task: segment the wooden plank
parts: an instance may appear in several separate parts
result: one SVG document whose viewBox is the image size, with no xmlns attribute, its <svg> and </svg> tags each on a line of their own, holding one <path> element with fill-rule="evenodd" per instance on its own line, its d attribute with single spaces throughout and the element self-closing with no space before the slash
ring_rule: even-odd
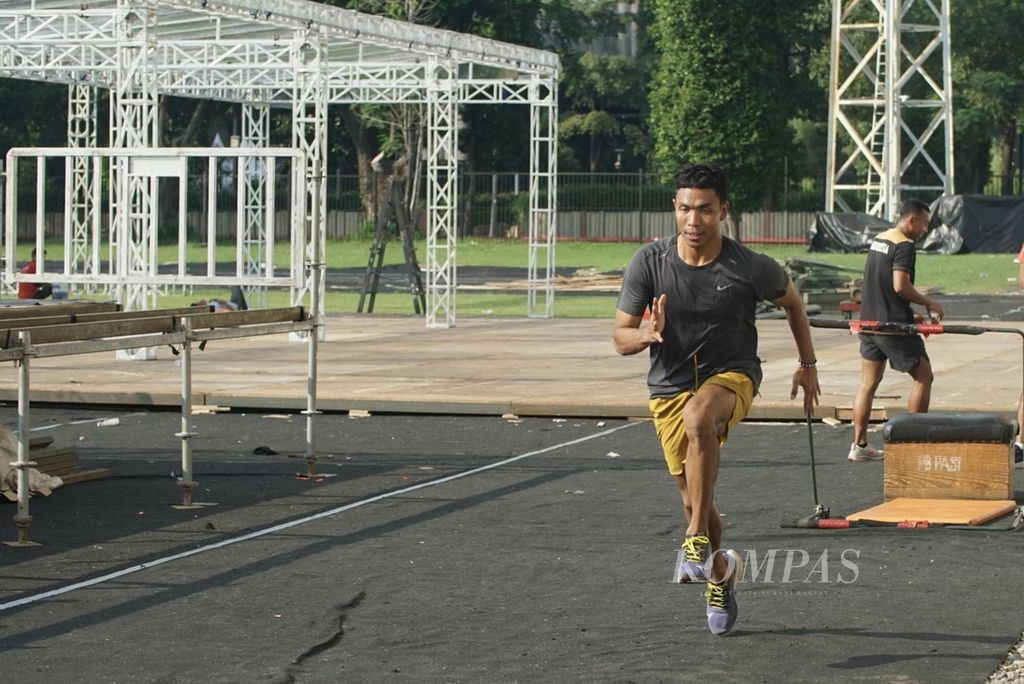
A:
<svg viewBox="0 0 1024 684">
<path fill-rule="evenodd" d="M 74 323 L 74 316 L 69 315 L 28 317 L 16 319 L 15 326 L 19 329 L 25 329 L 53 325 Z M 0 325 L 7 326 L 6 322 L 0 322 Z"/>
<path fill-rule="evenodd" d="M 209 306 L 191 306 L 144 311 L 104 311 L 58 316 L 23 317 L 7 322 L 0 318 L 0 348 L 9 348 L 16 345 L 19 330 L 31 330 L 33 344 L 41 344 L 159 332 L 172 332 L 174 328 L 167 328 L 172 323 L 136 323 L 136 321 L 151 321 L 165 319 L 172 321 L 177 316 L 210 314 Z"/>
<path fill-rule="evenodd" d="M 886 500 L 902 497 L 925 499 L 974 499 L 1005 500 L 1013 497 L 1013 454 L 1009 444 L 961 442 L 890 442 L 885 445 L 885 458 L 883 482 L 883 495 Z"/>
<path fill-rule="evenodd" d="M 29 443 L 30 452 L 36 449 L 44 449 L 53 443 L 54 439 L 52 436 L 43 436 L 39 437 L 34 437 L 30 438 Z"/>
<path fill-rule="evenodd" d="M 47 445 L 35 450 L 30 450 L 30 455 L 33 460 L 40 458 L 49 458 L 57 456 L 62 456 L 70 454 L 77 456 L 77 446 L 71 446 L 55 447 Z"/>
<path fill-rule="evenodd" d="M 174 331 L 175 316 L 152 316 L 138 319 L 104 321 L 89 323 L 72 323 L 64 325 L 47 326 L 31 329 L 31 344 L 43 344 L 154 333 L 166 333 Z M 0 346 L 9 347 L 17 343 L 19 329 L 15 327 L 6 330 L 0 329 Z"/>
<path fill-rule="evenodd" d="M 69 450 L 60 450 L 40 456 L 33 456 L 32 461 L 37 464 L 36 467 L 45 472 L 50 472 L 46 468 L 47 464 L 52 467 L 61 466 L 77 467 L 78 461 L 78 455 L 75 451 Z"/>
<path fill-rule="evenodd" d="M 55 475 L 62 476 L 68 473 L 72 473 L 79 469 L 79 458 L 76 446 L 43 449 L 30 455 L 38 470 L 49 475 Z"/>
<path fill-rule="evenodd" d="M 270 323 L 302 321 L 304 317 L 304 308 L 300 306 L 290 307 L 215 313 L 206 313 L 188 316 L 193 329 L 204 328 L 221 328 Z"/>
<path fill-rule="evenodd" d="M 45 316 L 73 314 L 81 314 L 95 312 L 108 312 L 120 310 L 120 304 L 113 302 L 70 302 L 62 304 L 53 304 L 21 306 L 0 307 L 0 321 L 4 321 Z"/>
<path fill-rule="evenodd" d="M 897 523 L 905 521 L 926 521 L 931 524 L 980 525 L 1010 513 L 1016 508 L 1016 502 L 1012 500 L 990 500 L 935 499 L 900 497 L 874 507 L 849 515 L 847 519 L 853 521 L 862 520 Z M 887 449 L 886 458 L 890 457 Z"/>
<path fill-rule="evenodd" d="M 61 451 L 59 452 L 47 454 L 40 457 L 33 457 L 32 459 L 38 469 L 44 472 L 50 473 L 52 469 L 61 468 L 72 469 L 78 466 L 79 461 L 78 454 L 72 451 Z"/>
<path fill-rule="evenodd" d="M 0 319 L 0 328 L 15 329 L 25 329 L 66 324 L 129 320 L 162 316 L 188 315 L 210 313 L 210 306 L 192 306 L 184 307 L 137 311 L 113 311 L 91 312 L 77 314 L 71 313 L 63 315 L 42 315 L 49 313 L 44 310 L 36 317 L 27 317 L 18 319 L 10 325 L 3 325 L 3 319 Z"/>
<path fill-rule="evenodd" d="M 100 469 L 82 470 L 65 476 L 61 476 L 61 479 L 65 485 L 73 484 L 88 481 L 109 477 L 111 473 L 108 468 L 98 468 Z"/>
<path fill-rule="evenodd" d="M 56 463 L 48 463 L 36 464 L 35 468 L 46 475 L 63 477 L 67 475 L 72 474 L 80 470 L 80 463 L 76 460 L 72 462 Z"/>
<path fill-rule="evenodd" d="M 158 316 L 176 316 L 209 313 L 211 308 L 207 305 L 157 309 L 145 311 L 129 311 L 86 313 L 74 316 L 74 322 L 79 323 L 113 320 L 128 320 Z"/>
</svg>

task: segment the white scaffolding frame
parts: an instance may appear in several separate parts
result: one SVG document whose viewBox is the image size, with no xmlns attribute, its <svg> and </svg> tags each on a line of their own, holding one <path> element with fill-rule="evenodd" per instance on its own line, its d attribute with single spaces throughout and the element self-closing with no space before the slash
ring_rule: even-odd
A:
<svg viewBox="0 0 1024 684">
<path fill-rule="evenodd" d="M 531 122 L 530 242 L 528 247 L 530 316 L 552 316 L 557 160 L 553 132 L 557 117 L 558 57 L 554 53 L 369 15 L 304 0 L 94 0 L 85 5 L 78 0 L 0 0 L 0 77 L 68 83 L 111 90 L 111 147 L 158 147 L 157 110 L 158 96 L 168 95 L 235 102 L 256 108 L 292 108 L 293 142 L 307 160 L 307 216 L 325 226 L 326 114 L 329 103 L 422 104 L 429 112 L 428 148 L 439 152 L 428 160 L 428 222 L 427 325 L 447 328 L 455 324 L 455 259 L 459 212 L 454 210 L 458 182 L 457 135 L 448 128 L 458 117 L 458 106 L 479 103 L 529 105 Z M 139 273 L 154 245 L 134 241 L 147 232 L 138 230 L 139 223 L 155 219 L 157 185 L 134 182 L 111 205 L 111 224 L 131 241 L 130 273 Z M 271 212 L 257 209 L 260 192 L 253 186 L 244 199 L 250 239 L 265 233 Z M 156 291 L 145 285 L 120 293 L 127 308 L 150 306 Z M 243 260 L 259 262 L 259 247 L 243 245 Z M 323 253 L 309 256 L 311 262 L 322 263 Z M 538 291 L 546 294 L 543 308 L 536 300 Z M 306 291 L 294 293 L 293 302 L 308 296 Z"/>
<path fill-rule="evenodd" d="M 267 169 L 263 159 L 250 157 L 246 159 L 242 170 L 242 191 L 239 195 L 240 213 L 244 215 L 244 229 L 238 237 L 239 247 L 236 252 L 239 263 L 236 267 L 248 276 L 264 272 L 268 263 L 273 263 L 276 200 L 272 169 Z M 242 103 L 241 147 L 264 149 L 269 148 L 270 128 L 269 108 L 261 103 Z M 243 289 L 247 304 L 252 308 L 261 309 L 267 307 L 267 290 L 265 286 L 252 286 Z"/>
<path fill-rule="evenodd" d="M 859 206 L 867 213 L 887 219 L 895 219 L 905 192 L 926 200 L 953 193 L 953 124 L 949 8 L 949 0 L 833 0 L 826 203 L 826 210 L 852 212 Z M 922 181 L 905 180 L 911 174 Z"/>
<path fill-rule="evenodd" d="M 457 177 L 459 124 L 453 75 L 446 66 L 435 62 L 428 66 L 430 81 L 428 96 L 427 117 L 430 134 L 427 141 L 427 270 L 426 307 L 428 327 L 450 327 L 455 324 L 456 252 L 456 226 L 458 202 L 458 181 Z"/>
<path fill-rule="evenodd" d="M 69 211 L 65 213 L 65 270 L 74 273 L 88 273 L 94 271 L 99 261 L 99 216 L 91 210 L 99 203 L 100 177 L 91 159 L 85 156 L 73 156 L 67 158 L 65 173 L 65 194 L 69 199 L 68 203 Z M 96 88 L 87 85 L 69 84 L 68 89 L 68 124 L 67 141 L 70 148 L 94 148 L 97 144 L 97 115 Z"/>
<path fill-rule="evenodd" d="M 535 77 L 531 85 L 531 119 L 529 243 L 528 290 L 528 315 L 532 317 L 553 318 L 554 308 L 555 241 L 557 234 L 555 203 L 557 188 L 557 84 Z M 538 295 L 542 287 L 544 296 L 543 310 L 538 310 Z"/>
</svg>

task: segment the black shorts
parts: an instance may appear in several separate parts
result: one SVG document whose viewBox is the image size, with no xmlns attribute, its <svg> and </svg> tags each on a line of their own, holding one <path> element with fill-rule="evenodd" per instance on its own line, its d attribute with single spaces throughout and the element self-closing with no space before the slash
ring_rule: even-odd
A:
<svg viewBox="0 0 1024 684">
<path fill-rule="evenodd" d="M 881 335 L 860 333 L 860 354 L 863 359 L 871 361 L 883 361 L 888 360 L 891 368 L 901 372 L 910 372 L 916 367 L 921 359 L 928 360 L 923 339 L 918 335 Z"/>
</svg>

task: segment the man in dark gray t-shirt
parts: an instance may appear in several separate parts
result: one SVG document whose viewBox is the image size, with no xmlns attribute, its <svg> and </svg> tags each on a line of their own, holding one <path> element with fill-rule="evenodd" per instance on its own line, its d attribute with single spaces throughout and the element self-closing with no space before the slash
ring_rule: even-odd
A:
<svg viewBox="0 0 1024 684">
<path fill-rule="evenodd" d="M 673 326 L 663 332 L 663 342 L 650 348 L 651 363 L 648 382 L 651 397 L 671 397 L 700 386 L 702 380 L 726 371 L 740 371 L 753 381 L 755 393 L 762 376 L 757 352 L 756 307 L 760 301 L 773 301 L 785 295 L 790 281 L 786 272 L 774 259 L 754 252 L 723 236 L 721 254 L 711 263 L 699 266 L 690 265 L 678 257 L 679 239 L 677 235 L 647 245 L 636 253 L 626 271 L 618 302 L 618 309 L 635 316 L 642 316 L 654 297 L 666 294 L 666 319 L 684 321 L 686 325 Z"/>
<path fill-rule="evenodd" d="M 721 448 L 731 428 L 745 417 L 762 377 L 757 351 L 756 304 L 765 299 L 783 307 L 797 347 L 798 365 L 793 378 L 791 399 L 803 388 L 805 412 L 810 413 L 820 396 L 810 329 L 800 294 L 783 269 L 775 262 L 721 235 L 719 224 L 728 216 L 727 179 L 718 168 L 706 165 L 686 165 L 677 175 L 673 205 L 678 234 L 639 249 L 626 270 L 612 337 L 616 351 L 624 356 L 650 349 L 651 364 L 648 379 L 651 412 L 667 465 L 681 496 L 687 532 L 676 566 L 675 581 L 706 581 L 707 622 L 711 633 L 722 635 L 731 631 L 738 613 L 735 597 L 736 580 L 742 575 L 741 559 L 735 551 L 721 549 L 722 523 L 713 499 Z"/>
</svg>

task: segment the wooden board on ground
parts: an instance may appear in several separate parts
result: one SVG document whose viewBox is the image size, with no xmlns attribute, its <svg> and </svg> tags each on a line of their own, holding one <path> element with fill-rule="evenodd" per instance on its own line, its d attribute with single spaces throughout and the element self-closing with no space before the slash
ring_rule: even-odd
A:
<svg viewBox="0 0 1024 684">
<path fill-rule="evenodd" d="M 29 446 L 30 450 L 41 449 L 47 447 L 52 444 L 54 440 L 52 436 L 43 436 L 39 437 L 31 437 L 29 441 Z"/>
<path fill-rule="evenodd" d="M 59 447 L 53 445 L 53 438 L 49 436 L 31 438 L 30 443 L 30 452 L 29 459 L 36 464 L 34 468 L 47 475 L 60 477 L 65 485 L 105 478 L 110 476 L 110 470 L 106 468 L 100 468 L 84 470 L 80 467 L 77 445 Z M 7 497 L 12 500 L 15 498 Z"/>
<path fill-rule="evenodd" d="M 72 484 L 109 477 L 111 473 L 107 467 L 87 470 L 78 470 L 67 475 L 62 475 L 61 479 L 64 485 Z"/>
<path fill-rule="evenodd" d="M 30 449 L 30 460 L 36 464 L 34 468 L 48 475 L 64 476 L 78 470 L 79 464 L 77 447 L 54 447 L 50 446 L 42 449 Z"/>
<path fill-rule="evenodd" d="M 991 500 L 929 499 L 900 497 L 871 508 L 847 516 L 848 520 L 855 521 L 859 520 L 898 523 L 905 521 L 926 521 L 931 524 L 980 525 L 1010 513 L 1016 508 L 1016 502 L 1012 500 L 999 501 Z"/>
</svg>

